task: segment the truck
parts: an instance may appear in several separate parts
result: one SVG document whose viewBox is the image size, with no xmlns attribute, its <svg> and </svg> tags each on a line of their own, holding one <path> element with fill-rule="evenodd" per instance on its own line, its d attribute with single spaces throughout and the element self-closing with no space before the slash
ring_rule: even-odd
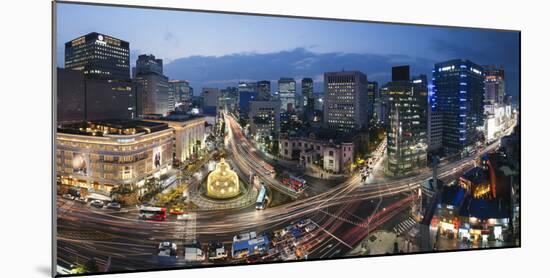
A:
<svg viewBox="0 0 550 278">
<path fill-rule="evenodd" d="M 184 248 L 184 260 L 187 262 L 201 262 L 205 260 L 205 255 L 202 250 L 200 245 L 198 244 L 193 244 L 191 245 L 186 245 Z"/>
</svg>

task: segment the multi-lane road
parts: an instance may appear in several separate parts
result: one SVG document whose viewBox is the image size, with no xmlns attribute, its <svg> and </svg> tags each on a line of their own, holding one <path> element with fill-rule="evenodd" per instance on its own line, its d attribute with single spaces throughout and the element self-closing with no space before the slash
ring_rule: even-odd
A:
<svg viewBox="0 0 550 278">
<path fill-rule="evenodd" d="M 89 205 L 63 199 L 58 199 L 57 238 L 58 264 L 67 268 L 94 257 L 102 269 L 108 266 L 110 270 L 131 270 L 187 266 L 181 257 L 176 262 L 166 266 L 154 256 L 159 242 L 163 240 L 170 240 L 183 244 L 189 237 L 202 242 L 220 241 L 229 245 L 234 234 L 250 231 L 262 232 L 275 230 L 299 219 L 310 218 L 318 226 L 313 237 L 303 244 L 308 254 L 308 258 L 325 258 L 344 255 L 372 231 L 383 226 L 385 222 L 408 209 L 410 203 L 417 197 L 414 193 L 421 183 L 431 178 L 431 171 L 426 169 L 408 177 L 390 180 L 379 180 L 372 175 L 365 183 L 361 183 L 359 175 L 354 175 L 337 184 L 310 196 L 299 196 L 264 171 L 264 161 L 250 142 L 246 139 L 237 123 L 231 117 L 226 116 L 229 132 L 226 144 L 230 150 L 231 160 L 244 173 L 253 173 L 272 188 L 297 198 L 291 202 L 261 211 L 247 208 L 217 211 L 200 211 L 195 214 L 196 220 L 191 224 L 187 221 L 179 221 L 170 217 L 164 222 L 155 222 L 138 220 L 137 208 L 124 208 L 120 211 L 93 208 Z M 440 179 L 450 179 L 455 178 L 474 165 L 476 158 L 483 153 L 496 149 L 499 142 L 495 142 L 469 157 L 455 161 L 442 163 L 438 170 Z M 381 168 L 379 159 L 375 168 Z"/>
</svg>

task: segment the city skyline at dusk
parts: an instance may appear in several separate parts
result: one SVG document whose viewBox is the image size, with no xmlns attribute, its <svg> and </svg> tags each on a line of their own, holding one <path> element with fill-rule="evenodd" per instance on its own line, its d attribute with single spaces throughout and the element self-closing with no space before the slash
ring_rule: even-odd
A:
<svg viewBox="0 0 550 278">
<path fill-rule="evenodd" d="M 188 79 L 198 92 L 203 87 L 221 87 L 234 86 L 240 81 L 265 80 L 277 81 L 282 75 L 297 78 L 314 77 L 316 92 L 322 92 L 322 75 L 324 71 L 357 70 L 365 72 L 370 80 L 386 83 L 390 78 L 388 71 L 394 65 L 409 64 L 413 74 L 426 74 L 430 77 L 435 63 L 458 58 L 465 58 L 483 65 L 503 65 L 506 72 L 506 90 L 516 104 L 519 90 L 519 46 L 517 33 L 505 31 L 495 31 L 487 32 L 482 29 L 455 28 L 327 20 L 305 20 L 298 18 L 289 18 L 148 9 L 67 4 L 59 4 L 58 8 L 57 33 L 57 66 L 64 67 L 63 47 L 65 42 L 91 32 L 105 33 L 130 43 L 130 65 L 134 65 L 139 54 L 152 54 L 164 60 L 165 74 L 172 79 Z M 140 24 L 145 19 L 149 24 Z"/>
</svg>

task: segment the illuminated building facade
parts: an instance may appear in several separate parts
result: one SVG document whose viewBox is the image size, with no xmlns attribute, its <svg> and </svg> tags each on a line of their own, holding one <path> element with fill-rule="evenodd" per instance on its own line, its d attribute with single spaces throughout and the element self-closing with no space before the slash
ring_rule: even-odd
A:
<svg viewBox="0 0 550 278">
<path fill-rule="evenodd" d="M 483 169 L 479 167 L 474 167 L 462 175 L 459 179 L 459 185 L 468 191 L 475 198 L 481 198 L 488 197 L 492 195 L 491 190 L 489 179 L 487 175 Z"/>
<path fill-rule="evenodd" d="M 123 185 L 138 187 L 143 185 L 146 179 L 153 177 L 157 177 L 171 169 L 173 153 L 173 136 L 172 131 L 167 124 L 130 120 L 112 120 L 74 123 L 65 125 L 58 128 L 56 136 L 56 172 L 59 184 L 71 186 L 78 186 L 100 192 L 108 193 L 114 188 Z"/>
<path fill-rule="evenodd" d="M 427 88 L 427 79 L 424 75 L 411 79 L 407 76 L 403 75 L 404 80 L 400 80 L 395 77 L 386 85 L 384 90 L 387 94 L 388 114 L 388 125 L 386 126 L 387 140 L 387 170 L 390 175 L 401 175 L 410 173 L 416 169 L 427 166 L 427 149 L 428 145 L 427 124 L 428 95 Z"/>
<path fill-rule="evenodd" d="M 368 102 L 367 89 L 367 76 L 359 71 L 343 71 L 341 72 L 328 72 L 324 74 L 324 84 L 325 88 L 324 97 L 324 114 L 323 118 L 325 127 L 332 129 L 343 131 L 348 131 L 360 129 L 367 126 L 367 106 Z"/>
<path fill-rule="evenodd" d="M 250 101 L 250 110 L 249 114 L 250 124 L 250 130 L 252 135 L 255 136 L 257 140 L 267 137 L 272 137 L 279 133 L 280 129 L 280 101 Z"/>
<path fill-rule="evenodd" d="M 180 119 L 168 117 L 161 117 L 156 119 L 148 117 L 145 121 L 156 122 L 166 124 L 172 129 L 174 138 L 173 146 L 174 154 L 174 158 L 176 162 L 183 162 L 193 158 L 197 153 L 205 147 L 206 132 L 205 128 L 206 118 L 201 116 L 192 117 L 185 114 L 185 118 Z"/>
<path fill-rule="evenodd" d="M 77 38 L 65 43 L 65 68 L 68 69 L 80 70 L 85 74 L 87 78 L 104 79 L 126 80 L 130 79 L 130 65 L 129 43 L 125 41 L 106 35 L 95 32 L 93 32 Z"/>
<path fill-rule="evenodd" d="M 496 103 L 501 104 L 505 102 L 506 97 L 505 89 L 504 70 L 502 66 L 488 65 L 484 65 L 483 69 L 485 81 L 485 104 L 494 104 Z"/>
<path fill-rule="evenodd" d="M 297 135 L 281 134 L 279 137 L 279 154 L 282 158 L 290 160 L 298 160 L 305 167 L 317 168 L 334 173 L 342 173 L 349 169 L 353 160 L 356 138 L 350 134 L 343 134 L 333 130 L 329 130 L 321 129 Z"/>
<path fill-rule="evenodd" d="M 433 72 L 433 80 L 435 100 L 433 104 L 442 114 L 443 125 L 442 138 L 443 148 L 447 154 L 465 154 L 473 150 L 478 128 L 483 128 L 484 122 L 483 104 L 484 92 L 484 79 L 482 67 L 468 60 L 462 60 L 458 59 L 435 64 Z"/>
<path fill-rule="evenodd" d="M 207 184 L 206 195 L 209 197 L 219 199 L 226 199 L 231 198 L 237 196 L 240 192 L 239 179 L 237 173 L 231 170 L 229 164 L 222 158 L 220 162 L 216 166 L 215 170 L 212 171 L 208 176 L 207 180 Z"/>
</svg>

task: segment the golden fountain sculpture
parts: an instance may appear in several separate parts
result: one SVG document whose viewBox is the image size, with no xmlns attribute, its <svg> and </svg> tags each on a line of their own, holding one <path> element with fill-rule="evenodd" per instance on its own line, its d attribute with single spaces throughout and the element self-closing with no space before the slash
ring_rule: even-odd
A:
<svg viewBox="0 0 550 278">
<path fill-rule="evenodd" d="M 215 168 L 208 176 L 207 181 L 207 185 L 206 196 L 213 198 L 220 199 L 226 199 L 234 197 L 238 195 L 240 191 L 239 184 L 239 179 L 237 173 L 230 169 L 229 164 L 222 158 Z"/>
</svg>

